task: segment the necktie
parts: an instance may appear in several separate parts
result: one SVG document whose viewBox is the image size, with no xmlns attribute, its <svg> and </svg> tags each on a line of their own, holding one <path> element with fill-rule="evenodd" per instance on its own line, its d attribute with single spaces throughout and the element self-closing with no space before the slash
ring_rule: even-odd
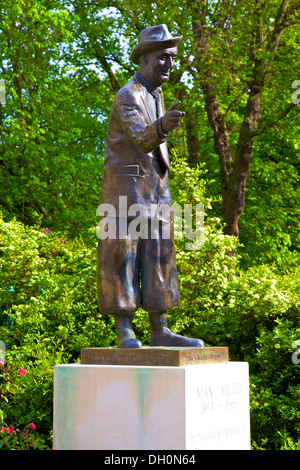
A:
<svg viewBox="0 0 300 470">
<path fill-rule="evenodd" d="M 166 168 L 170 171 L 170 167 L 168 153 L 167 146 L 166 142 L 163 142 L 159 147 L 159 149 L 160 157 L 164 164 Z M 161 88 L 158 88 L 154 91 L 156 91 L 155 95 L 156 99 L 156 105 L 157 117 L 158 119 L 163 116 L 164 112 L 163 113 L 162 98 L 162 92 Z"/>
<path fill-rule="evenodd" d="M 157 112 L 157 117 L 159 118 L 163 116 L 162 101 L 161 93 L 161 89 L 159 88 L 157 88 L 156 106 Z"/>
</svg>

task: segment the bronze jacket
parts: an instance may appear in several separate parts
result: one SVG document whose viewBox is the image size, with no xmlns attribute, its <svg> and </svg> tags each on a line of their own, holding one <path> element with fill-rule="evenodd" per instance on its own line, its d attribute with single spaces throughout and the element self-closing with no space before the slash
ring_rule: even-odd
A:
<svg viewBox="0 0 300 470">
<path fill-rule="evenodd" d="M 105 153 L 104 172 L 101 187 L 101 204 L 112 204 L 116 211 L 116 215 L 119 216 L 119 196 L 127 196 L 127 203 L 128 207 L 134 204 L 141 204 L 145 207 L 146 217 L 151 217 L 151 204 L 163 204 L 172 205 L 172 201 L 168 181 L 169 161 L 166 143 L 167 135 L 161 134 L 159 125 L 160 121 L 157 115 L 155 96 L 149 92 L 137 73 L 115 96 L 109 120 L 108 135 L 105 144 L 106 151 Z"/>
</svg>

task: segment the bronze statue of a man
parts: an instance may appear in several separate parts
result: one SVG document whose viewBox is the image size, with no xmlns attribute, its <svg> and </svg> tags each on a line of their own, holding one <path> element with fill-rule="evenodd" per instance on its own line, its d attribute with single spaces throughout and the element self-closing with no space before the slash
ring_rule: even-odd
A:
<svg viewBox="0 0 300 470">
<path fill-rule="evenodd" d="M 175 334 L 167 328 L 167 310 L 179 304 L 179 291 L 172 228 L 172 219 L 165 217 L 163 212 L 156 210 L 162 205 L 173 206 L 168 181 L 168 174 L 170 167 L 166 141 L 170 132 L 179 126 L 184 113 L 175 109 L 180 102 L 175 103 L 165 113 L 161 85 L 168 81 L 177 53 L 177 45 L 183 37 L 172 37 L 165 24 L 147 28 L 140 33 L 138 43 L 134 49 L 131 58 L 134 63 L 139 65 L 139 70 L 134 76 L 115 96 L 109 121 L 108 134 L 105 144 L 106 150 L 104 172 L 101 188 L 101 204 L 111 204 L 116 210 L 116 236 L 100 240 L 98 246 L 98 294 L 99 306 L 102 313 L 114 316 L 117 328 L 117 346 L 123 348 L 139 348 L 143 346 L 135 336 L 132 323 L 132 315 L 141 307 L 149 313 L 152 346 L 173 346 L 204 347 L 203 340 L 188 338 Z M 125 195 L 128 206 L 142 208 L 143 217 L 147 220 L 147 231 L 138 237 L 132 235 L 129 230 L 124 232 L 124 220 L 120 208 L 120 201 Z M 161 236 L 166 226 L 169 230 L 170 237 Z M 131 220 L 129 215 L 125 223 L 127 229 Z M 156 224 L 150 224 L 155 218 Z"/>
</svg>

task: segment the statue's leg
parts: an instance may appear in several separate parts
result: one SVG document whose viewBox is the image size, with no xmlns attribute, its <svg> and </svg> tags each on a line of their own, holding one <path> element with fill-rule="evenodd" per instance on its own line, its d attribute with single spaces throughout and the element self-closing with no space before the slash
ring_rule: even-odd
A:
<svg viewBox="0 0 300 470">
<path fill-rule="evenodd" d="M 190 338 L 179 335 L 174 333 L 167 328 L 167 315 L 164 311 L 164 313 L 149 313 L 149 316 L 151 328 L 151 346 L 160 346 L 195 347 L 205 347 L 204 342 L 200 339 Z"/>
<path fill-rule="evenodd" d="M 117 346 L 120 348 L 142 348 L 142 343 L 136 339 L 132 324 L 132 315 L 127 315 L 121 314 L 123 315 L 114 315 L 114 319 L 116 323 L 117 329 Z"/>
</svg>

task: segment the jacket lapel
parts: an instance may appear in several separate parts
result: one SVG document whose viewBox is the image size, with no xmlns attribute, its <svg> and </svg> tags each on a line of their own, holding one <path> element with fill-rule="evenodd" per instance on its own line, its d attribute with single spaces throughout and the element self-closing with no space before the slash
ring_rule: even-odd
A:
<svg viewBox="0 0 300 470">
<path fill-rule="evenodd" d="M 157 118 L 156 117 L 156 109 L 155 98 L 148 92 L 143 88 L 142 100 L 143 100 L 146 112 L 148 116 L 149 120 L 150 123 L 154 122 Z"/>
<path fill-rule="evenodd" d="M 165 140 L 159 147 L 160 158 L 169 172 L 171 171 L 170 169 L 170 165 L 168 151 L 167 144 Z M 162 115 L 165 113 L 164 100 L 163 94 L 162 92 L 160 93 L 161 107 Z"/>
<path fill-rule="evenodd" d="M 154 96 L 143 87 L 142 86 L 143 91 L 142 98 L 149 121 L 151 123 L 157 120 L 156 102 Z M 167 145 L 166 141 L 159 145 L 158 150 L 158 154 L 163 163 L 170 173 L 170 165 L 168 153 Z M 165 112 L 164 107 L 163 96 L 161 93 L 162 99 L 162 104 L 163 112 Z"/>
</svg>

